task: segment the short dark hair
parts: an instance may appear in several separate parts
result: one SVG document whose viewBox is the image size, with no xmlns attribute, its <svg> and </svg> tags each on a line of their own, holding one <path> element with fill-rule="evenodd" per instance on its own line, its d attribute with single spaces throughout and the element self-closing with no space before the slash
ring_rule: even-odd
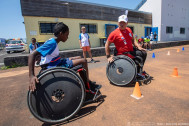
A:
<svg viewBox="0 0 189 126">
<path fill-rule="evenodd" d="M 54 35 L 57 37 L 60 32 L 64 33 L 68 31 L 69 31 L 69 29 L 67 25 L 62 22 L 57 23 L 54 27 Z"/>
<path fill-rule="evenodd" d="M 31 40 L 35 40 L 36 42 L 36 38 L 32 38 Z"/>
</svg>

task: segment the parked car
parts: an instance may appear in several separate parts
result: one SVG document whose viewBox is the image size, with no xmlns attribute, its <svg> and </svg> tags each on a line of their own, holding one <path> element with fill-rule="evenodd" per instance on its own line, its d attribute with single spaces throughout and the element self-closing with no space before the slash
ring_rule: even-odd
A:
<svg viewBox="0 0 189 126">
<path fill-rule="evenodd" d="M 11 40 L 7 42 L 6 47 L 6 52 L 9 54 L 11 52 L 21 51 L 25 51 L 27 47 L 27 45 L 21 40 Z"/>
</svg>

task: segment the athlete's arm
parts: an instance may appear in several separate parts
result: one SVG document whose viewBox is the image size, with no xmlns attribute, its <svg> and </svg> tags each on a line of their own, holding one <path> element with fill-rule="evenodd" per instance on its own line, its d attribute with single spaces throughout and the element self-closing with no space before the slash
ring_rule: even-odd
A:
<svg viewBox="0 0 189 126">
<path fill-rule="evenodd" d="M 29 55 L 28 59 L 29 73 L 29 90 L 33 91 L 37 88 L 35 87 L 36 81 L 38 83 L 39 82 L 36 76 L 35 75 L 34 67 L 35 61 L 36 56 L 40 54 L 40 53 L 35 50 L 32 54 Z"/>
<path fill-rule="evenodd" d="M 108 58 L 108 62 L 112 62 L 113 60 L 113 56 L 110 56 L 110 46 L 111 42 L 107 40 L 105 45 L 105 49 L 107 60 Z"/>
<path fill-rule="evenodd" d="M 135 40 L 133 36 L 132 38 L 132 42 L 134 46 L 136 46 L 139 50 L 143 50 L 145 51 L 147 50 L 141 47 L 140 46 L 136 40 L 136 38 Z"/>
</svg>

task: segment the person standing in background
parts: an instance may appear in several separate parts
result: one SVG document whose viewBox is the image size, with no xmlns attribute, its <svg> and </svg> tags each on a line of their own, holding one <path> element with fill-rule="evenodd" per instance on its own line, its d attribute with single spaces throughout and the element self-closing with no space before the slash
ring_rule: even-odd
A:
<svg viewBox="0 0 189 126">
<path fill-rule="evenodd" d="M 36 38 L 32 38 L 31 40 L 32 42 L 29 46 L 29 51 L 31 55 L 39 46 L 38 42 L 37 44 L 36 42 Z M 41 61 L 41 56 L 40 55 L 36 56 L 35 63 L 36 68 L 38 65 L 39 67 L 40 59 Z"/>
<path fill-rule="evenodd" d="M 79 40 L 80 48 L 84 49 L 83 50 L 83 56 L 86 61 L 86 52 L 88 52 L 89 56 L 91 59 L 90 63 L 94 62 L 95 63 L 94 59 L 92 58 L 91 49 L 90 50 L 91 46 L 89 38 L 89 36 L 86 32 L 86 29 L 85 26 L 82 26 L 81 29 L 82 34 L 81 32 L 79 36 Z"/>
<path fill-rule="evenodd" d="M 154 36 L 153 38 L 153 32 L 151 32 L 150 37 L 150 41 L 153 41 Z"/>
<path fill-rule="evenodd" d="M 154 37 L 153 32 L 151 32 L 150 37 L 150 44 L 153 44 L 153 41 Z"/>
<path fill-rule="evenodd" d="M 154 33 L 154 39 L 156 42 L 157 44 L 157 35 L 155 31 Z"/>
<path fill-rule="evenodd" d="M 30 54 L 40 46 L 38 45 L 40 44 L 36 43 L 36 38 L 32 38 L 31 40 L 32 42 L 29 46 L 29 50 Z"/>
</svg>

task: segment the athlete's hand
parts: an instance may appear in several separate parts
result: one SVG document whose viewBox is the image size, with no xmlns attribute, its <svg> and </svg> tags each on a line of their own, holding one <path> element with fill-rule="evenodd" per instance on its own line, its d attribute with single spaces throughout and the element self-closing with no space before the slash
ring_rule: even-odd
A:
<svg viewBox="0 0 189 126">
<path fill-rule="evenodd" d="M 147 51 L 147 50 L 141 47 L 138 47 L 138 49 L 142 51 L 143 49 L 143 51 Z"/>
<path fill-rule="evenodd" d="M 38 83 L 39 83 L 39 81 L 37 77 L 35 76 L 33 76 L 29 78 L 29 89 L 30 91 L 34 91 L 36 88 L 35 84 Z"/>
<path fill-rule="evenodd" d="M 108 61 L 108 63 L 110 63 L 114 61 L 114 60 L 113 56 L 111 56 L 107 59 Z"/>
</svg>

